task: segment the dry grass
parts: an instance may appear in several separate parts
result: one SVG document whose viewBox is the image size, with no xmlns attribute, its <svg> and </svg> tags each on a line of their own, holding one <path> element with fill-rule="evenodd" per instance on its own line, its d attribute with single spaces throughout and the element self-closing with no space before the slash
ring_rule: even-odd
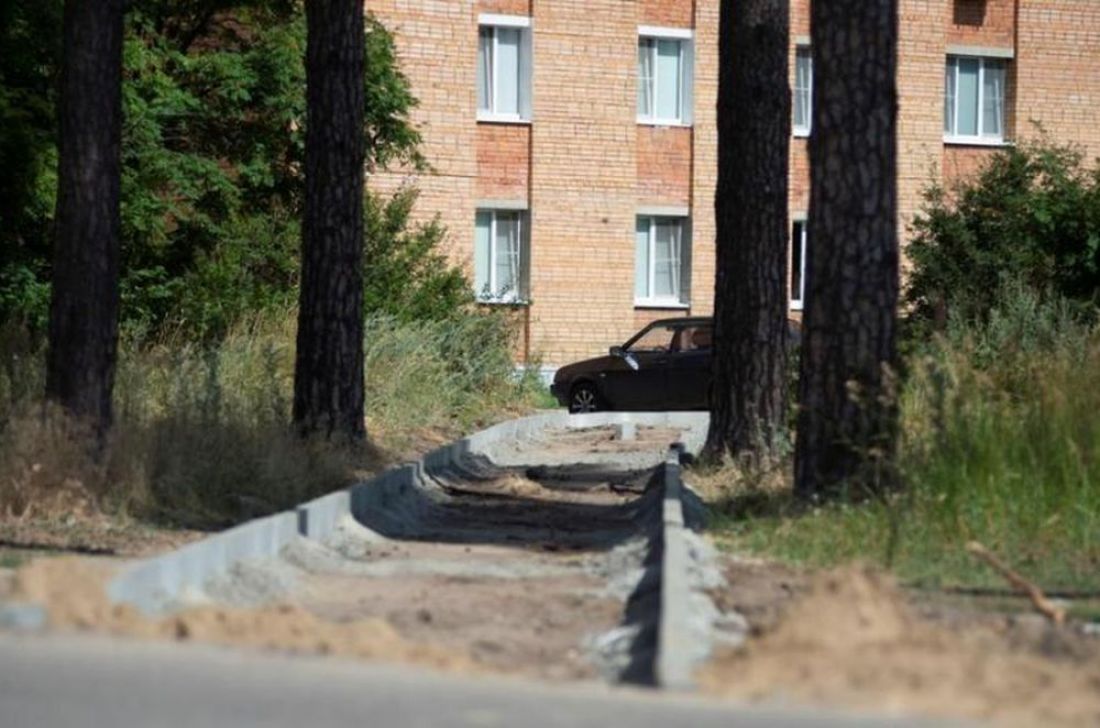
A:
<svg viewBox="0 0 1100 728">
<path fill-rule="evenodd" d="M 391 451 L 405 456 L 432 446 L 468 428 L 526 410 L 532 398 L 529 383 L 513 381 L 507 333 L 476 317 L 445 323 L 398 324 L 388 319 L 369 320 L 366 341 L 368 423 L 373 444 L 353 449 L 299 438 L 288 426 L 292 391 L 294 315 L 290 313 L 241 323 L 215 347 L 202 347 L 169 334 L 152 343 L 122 345 L 116 381 L 116 422 L 100 453 L 86 430 L 43 404 L 42 350 L 17 332 L 5 332 L 0 345 L 5 354 L 0 370 L 0 521 L 69 520 L 102 514 L 192 529 L 214 529 L 277 511 L 338 488 L 392 463 Z"/>
</svg>

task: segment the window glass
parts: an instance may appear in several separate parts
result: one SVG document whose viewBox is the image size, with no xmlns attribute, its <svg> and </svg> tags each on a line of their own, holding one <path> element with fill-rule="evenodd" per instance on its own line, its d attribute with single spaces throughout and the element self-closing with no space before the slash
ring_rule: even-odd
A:
<svg viewBox="0 0 1100 728">
<path fill-rule="evenodd" d="M 497 37 L 496 48 L 497 57 L 495 62 L 496 76 L 496 103 L 494 111 L 501 114 L 519 115 L 520 109 L 519 103 L 520 59 L 520 30 L 513 28 L 495 28 Z"/>
<path fill-rule="evenodd" d="M 492 41 L 493 33 L 492 28 L 482 27 L 479 32 L 478 73 L 477 79 L 478 109 L 484 111 L 491 111 L 492 67 Z"/>
<path fill-rule="evenodd" d="M 496 274 L 493 295 L 502 298 L 517 295 L 518 289 L 520 254 L 520 225 L 518 213 L 498 213 L 496 215 L 496 234 L 494 255 Z"/>
<path fill-rule="evenodd" d="M 955 107 L 957 95 L 956 88 L 956 83 L 957 79 L 956 70 L 957 65 L 955 60 L 950 60 L 946 66 L 945 83 L 944 128 L 946 133 L 952 135 L 956 133 L 954 122 Z"/>
<path fill-rule="evenodd" d="M 663 353 L 671 350 L 673 337 L 676 332 L 674 328 L 664 325 L 659 325 L 651 328 L 629 346 L 629 351 L 636 353 L 641 352 L 648 352 Z"/>
<path fill-rule="evenodd" d="M 653 115 L 653 86 L 654 82 L 653 61 L 655 47 L 653 39 L 643 38 L 638 41 L 638 73 L 639 77 L 637 110 L 638 116 L 649 117 Z"/>
<path fill-rule="evenodd" d="M 690 266 L 690 251 L 685 218 L 641 216 L 637 218 L 635 238 L 635 298 L 641 302 L 684 304 L 687 296 L 687 289 L 690 285 L 684 274 Z"/>
<path fill-rule="evenodd" d="M 805 221 L 795 221 L 792 226 L 791 243 L 791 268 L 790 301 L 793 308 L 801 308 L 804 298 L 806 225 Z"/>
<path fill-rule="evenodd" d="M 705 325 L 683 327 L 678 333 L 674 349 L 684 353 L 710 351 L 712 347 L 713 333 L 712 326 Z"/>
<path fill-rule="evenodd" d="M 491 233 L 492 213 L 487 211 L 479 211 L 476 215 L 475 246 L 475 294 L 480 297 L 492 297 L 490 270 L 491 262 Z"/>
<path fill-rule="evenodd" d="M 517 211 L 489 210 L 479 210 L 476 215 L 475 244 L 475 292 L 478 298 L 484 301 L 509 302 L 520 300 L 526 295 L 526 259 L 529 254 L 525 227 L 526 213 Z"/>
<path fill-rule="evenodd" d="M 635 284 L 635 297 L 639 299 L 645 299 L 650 297 L 649 282 L 650 258 L 649 252 L 650 246 L 649 234 L 650 224 L 650 218 L 638 217 L 636 224 Z"/>
<path fill-rule="evenodd" d="M 794 114 L 793 124 L 796 132 L 807 133 L 811 126 L 812 98 L 812 56 L 809 48 L 801 47 L 796 50 L 796 68 L 793 104 Z"/>
<path fill-rule="evenodd" d="M 958 75 L 956 89 L 956 134 L 963 136 L 976 136 L 978 132 L 978 108 L 980 63 L 979 59 L 963 58 L 958 60 Z"/>
<path fill-rule="evenodd" d="M 681 42 L 673 40 L 659 39 L 657 43 L 656 106 L 656 117 L 660 119 L 667 119 L 671 120 L 680 118 L 680 88 L 682 75 L 681 64 Z"/>
<path fill-rule="evenodd" d="M 1003 64 L 986 62 L 983 71 L 983 125 L 982 132 L 983 136 L 999 138 L 1003 136 L 1004 100 L 1004 91 L 1005 69 Z"/>
<path fill-rule="evenodd" d="M 666 220 L 660 220 L 655 224 L 654 267 L 654 297 L 659 298 L 679 299 L 680 262 L 679 223 Z"/>
</svg>

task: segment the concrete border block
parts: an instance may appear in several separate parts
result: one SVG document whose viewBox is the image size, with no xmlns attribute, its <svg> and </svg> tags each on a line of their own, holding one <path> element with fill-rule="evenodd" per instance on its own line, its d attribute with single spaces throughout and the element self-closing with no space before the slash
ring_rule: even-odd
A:
<svg viewBox="0 0 1100 728">
<path fill-rule="evenodd" d="M 535 438 L 550 428 L 580 429 L 615 424 L 638 426 L 676 426 L 684 429 L 684 441 L 701 445 L 708 420 L 707 413 L 680 412 L 672 413 L 606 412 L 578 415 L 558 410 L 500 423 L 433 451 L 414 463 L 394 468 L 370 480 L 314 500 L 283 513 L 251 521 L 159 557 L 140 561 L 125 568 L 108 586 L 108 594 L 112 601 L 130 603 L 149 613 L 160 612 L 200 589 L 213 577 L 227 573 L 237 562 L 275 557 L 296 538 L 327 539 L 345 517 L 351 516 L 361 523 L 368 523 L 370 514 L 384 517 L 397 533 L 413 528 L 432 506 L 447 498 L 432 477 L 459 468 L 473 456 L 488 457 L 493 446 L 503 441 Z"/>
<path fill-rule="evenodd" d="M 124 570 L 109 583 L 107 591 L 111 601 L 131 604 L 148 614 L 155 614 L 169 608 L 189 594 L 200 589 L 212 577 L 226 573 L 235 564 L 242 561 L 275 557 L 288 544 L 298 537 L 298 518 L 296 512 L 288 511 L 276 515 L 248 522 L 165 555 L 138 562 Z"/>
</svg>

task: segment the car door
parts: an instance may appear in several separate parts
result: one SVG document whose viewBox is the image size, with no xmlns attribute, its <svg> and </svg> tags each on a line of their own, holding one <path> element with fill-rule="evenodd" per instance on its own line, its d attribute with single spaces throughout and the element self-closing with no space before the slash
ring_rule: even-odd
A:
<svg viewBox="0 0 1100 728">
<path fill-rule="evenodd" d="M 674 410 L 693 410 L 709 408 L 709 391 L 711 379 L 713 330 L 711 324 L 703 323 L 685 326 L 679 330 L 665 368 L 666 375 L 667 409 Z"/>
<path fill-rule="evenodd" d="M 641 411 L 663 409 L 666 397 L 667 370 L 675 328 L 660 324 L 648 327 L 638 334 L 624 347 L 622 364 L 607 372 L 604 378 L 604 394 L 613 409 Z M 636 364 L 636 368 L 627 364 L 627 357 Z"/>
</svg>

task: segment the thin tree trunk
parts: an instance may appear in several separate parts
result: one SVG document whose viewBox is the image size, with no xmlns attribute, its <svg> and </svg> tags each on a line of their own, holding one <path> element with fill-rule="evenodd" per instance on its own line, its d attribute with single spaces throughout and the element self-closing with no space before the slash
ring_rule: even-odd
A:
<svg viewBox="0 0 1100 728">
<path fill-rule="evenodd" d="M 789 81 L 789 0 L 723 0 L 721 4 L 718 116 L 719 171 L 715 204 L 717 233 L 717 276 L 715 305 L 715 361 L 711 401 L 712 413 L 707 449 L 711 456 L 769 458 L 785 438 L 787 411 L 787 310 L 789 153 L 791 126 L 791 103 Z"/>
<path fill-rule="evenodd" d="M 807 295 L 800 383 L 800 405 L 796 450 L 796 491 L 807 498 L 828 495 L 847 487 L 855 495 L 877 490 L 889 482 L 896 437 L 897 405 L 892 373 L 896 362 L 896 309 L 898 300 L 897 101 L 896 73 L 898 26 L 898 0 L 815 0 L 811 9 L 814 64 L 813 130 L 810 145 L 811 173 Z"/>
<path fill-rule="evenodd" d="M 361 0 L 310 0 L 306 3 L 307 23 L 307 117 L 305 163 L 305 206 L 302 230 L 302 267 L 295 378 L 293 419 L 302 433 L 362 439 L 365 435 L 362 279 L 364 156 L 364 8 Z"/>
<path fill-rule="evenodd" d="M 92 425 L 102 437 L 112 421 L 112 393 L 117 351 L 119 301 L 121 81 L 124 0 L 67 0 L 64 7 L 63 54 L 59 116 L 59 164 L 46 388 L 47 397 L 78 418 Z"/>
</svg>

